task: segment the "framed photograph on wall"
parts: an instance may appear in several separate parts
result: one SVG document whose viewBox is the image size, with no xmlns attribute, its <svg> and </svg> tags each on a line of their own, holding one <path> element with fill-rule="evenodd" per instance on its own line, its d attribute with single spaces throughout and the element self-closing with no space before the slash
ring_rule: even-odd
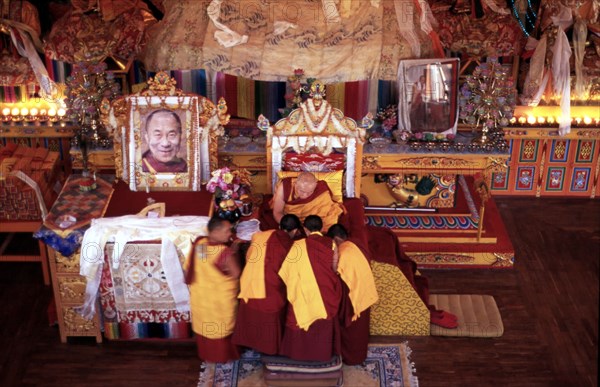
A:
<svg viewBox="0 0 600 387">
<path fill-rule="evenodd" d="M 458 119 L 458 90 L 459 58 L 450 58 L 448 59 L 428 59 L 406 60 L 400 62 L 398 74 L 399 96 L 398 114 L 399 118 L 399 129 L 418 133 L 456 134 Z"/>
<path fill-rule="evenodd" d="M 129 112 L 127 122 L 130 124 L 122 129 L 123 171 L 124 180 L 128 181 L 132 192 L 142 189 L 151 190 L 199 190 L 201 182 L 201 151 L 200 140 L 202 133 L 198 118 L 198 97 L 192 96 L 136 96 L 128 98 Z"/>
<path fill-rule="evenodd" d="M 132 191 L 172 190 L 199 191 L 202 183 L 210 179 L 212 170 L 218 168 L 218 137 L 224 134 L 223 126 L 229 122 L 230 116 L 227 112 L 227 102 L 221 97 L 216 105 L 204 96 L 184 92 L 176 87 L 176 81 L 165 72 L 160 72 L 147 80 L 149 87 L 135 94 L 115 99 L 102 109 L 102 121 L 113 135 L 116 176 L 126 182 Z"/>
</svg>

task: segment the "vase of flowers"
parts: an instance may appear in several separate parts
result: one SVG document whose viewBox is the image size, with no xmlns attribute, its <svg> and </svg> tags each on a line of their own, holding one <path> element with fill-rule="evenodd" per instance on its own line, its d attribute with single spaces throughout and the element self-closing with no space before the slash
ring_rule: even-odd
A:
<svg viewBox="0 0 600 387">
<path fill-rule="evenodd" d="M 215 199 L 215 204 L 217 211 L 217 216 L 229 220 L 235 224 L 241 217 L 241 213 L 236 203 L 236 200 L 242 200 L 250 194 L 251 185 L 249 172 L 244 169 L 240 169 L 232 170 L 227 167 L 223 167 L 212 172 L 212 176 L 206 186 L 208 191 L 214 193 Z"/>
<path fill-rule="evenodd" d="M 379 136 L 391 139 L 393 136 L 393 132 L 397 127 L 398 121 L 397 114 L 398 110 L 397 105 L 388 105 L 387 107 L 379 110 L 376 116 L 376 124 L 371 131 L 374 132 L 371 137 L 375 137 Z"/>
<path fill-rule="evenodd" d="M 476 129 L 481 128 L 481 134 L 473 141 L 480 144 L 486 144 L 490 139 L 487 134 L 499 130 L 509 124 L 509 120 L 513 117 L 516 101 L 516 91 L 513 80 L 508 74 L 508 69 L 498 62 L 496 58 L 489 58 L 487 62 L 482 63 L 474 70 L 472 75 L 466 77 L 466 82 L 462 85 L 459 96 L 459 119 Z"/>
</svg>

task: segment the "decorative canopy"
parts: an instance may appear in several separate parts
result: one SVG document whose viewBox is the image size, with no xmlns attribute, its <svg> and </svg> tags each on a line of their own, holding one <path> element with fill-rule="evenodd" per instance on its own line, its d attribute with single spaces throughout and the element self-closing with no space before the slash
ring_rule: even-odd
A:
<svg viewBox="0 0 600 387">
<path fill-rule="evenodd" d="M 145 29 L 156 21 L 143 1 L 123 0 L 118 2 L 105 0 L 95 1 L 80 0 L 72 2 L 72 8 L 63 15 L 52 27 L 44 48 L 46 55 L 52 59 L 72 63 L 85 61 L 100 62 L 110 58 L 123 70 L 146 43 Z"/>
<path fill-rule="evenodd" d="M 356 122 L 352 118 L 346 117 L 342 111 L 333 107 L 324 99 L 325 95 L 325 86 L 319 81 L 314 81 L 311 86 L 311 98 L 300 104 L 299 108 L 295 109 L 285 118 L 278 121 L 272 128 L 272 136 L 331 136 L 341 138 L 352 138 L 359 139 L 361 143 L 364 143 L 366 133 L 365 129 L 358 126 Z"/>
</svg>

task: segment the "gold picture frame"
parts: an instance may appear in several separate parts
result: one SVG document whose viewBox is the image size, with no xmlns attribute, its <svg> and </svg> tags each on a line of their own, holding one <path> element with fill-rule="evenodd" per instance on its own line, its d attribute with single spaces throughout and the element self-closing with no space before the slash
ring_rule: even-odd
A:
<svg viewBox="0 0 600 387">
<path fill-rule="evenodd" d="M 156 96 L 140 96 L 129 98 L 130 107 L 128 121 L 130 127 L 122 132 L 122 140 L 124 147 L 124 152 L 127 156 L 127 162 L 124 166 L 123 176 L 127 176 L 131 191 L 136 191 L 141 189 L 154 190 L 185 190 L 198 191 L 201 185 L 200 154 L 200 140 L 202 133 L 198 120 L 198 97 L 190 96 L 173 96 L 164 98 Z M 153 141 L 149 126 L 158 121 L 156 117 L 177 117 L 180 124 L 180 136 L 166 133 L 158 140 L 158 145 L 152 146 Z M 168 144 L 169 150 L 162 153 L 171 154 L 172 161 L 165 162 L 160 160 L 158 154 L 162 152 L 157 149 L 163 143 Z M 175 137 L 175 145 L 169 142 L 168 137 Z M 163 127 L 163 131 L 170 130 L 175 133 L 176 129 Z M 178 120 L 169 118 L 171 123 Z"/>
<path fill-rule="evenodd" d="M 226 101 L 221 97 L 217 106 L 206 98 L 195 94 L 185 93 L 175 87 L 177 82 L 165 72 L 158 72 L 155 77 L 148 80 L 149 87 L 139 93 L 123 97 L 112 102 L 103 117 L 106 127 L 112 130 L 114 140 L 115 168 L 117 177 L 128 183 L 131 190 L 162 191 L 178 190 L 185 191 L 200 191 L 202 183 L 210 179 L 210 172 L 217 167 L 217 137 L 223 134 L 223 126 L 229 122 Z"/>
</svg>

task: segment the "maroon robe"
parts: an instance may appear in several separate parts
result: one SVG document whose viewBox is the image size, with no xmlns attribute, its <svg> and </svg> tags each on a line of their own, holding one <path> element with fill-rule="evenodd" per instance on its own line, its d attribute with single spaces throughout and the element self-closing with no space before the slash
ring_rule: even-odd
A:
<svg viewBox="0 0 600 387">
<path fill-rule="evenodd" d="M 143 172 L 150 172 L 146 162 L 158 173 L 176 173 L 187 172 L 187 165 L 186 161 L 180 158 L 176 158 L 166 163 L 161 162 L 155 159 L 152 153 L 149 149 L 143 154 L 141 163 Z"/>
<path fill-rule="evenodd" d="M 216 339 L 210 339 L 196 333 L 197 354 L 199 359 L 208 362 L 221 363 L 225 363 L 236 360 L 240 358 L 240 353 L 238 348 L 232 341 L 232 337 L 231 335 L 224 338 Z"/>
<path fill-rule="evenodd" d="M 357 365 L 363 363 L 367 356 L 370 333 L 370 308 L 363 311 L 358 319 L 354 321 L 351 320 L 355 313 L 349 295 L 349 287 L 341 280 L 342 290 L 342 296 L 339 314 L 341 338 L 341 349 L 342 361 L 347 365 Z M 359 240 L 348 239 L 357 245 L 368 260 L 369 256 L 365 251 L 362 242 Z M 341 255 L 340 260 L 345 259 Z"/>
<path fill-rule="evenodd" d="M 281 354 L 294 360 L 305 361 L 330 361 L 333 355 L 341 354 L 338 312 L 342 295 L 341 282 L 337 274 L 333 269 L 333 241 L 329 238 L 316 234 L 311 234 L 306 239 L 307 252 L 325 307 L 327 318 L 317 320 L 305 331 L 298 327 L 293 308 L 290 303 L 287 308 L 285 329 L 281 346 Z"/>
<path fill-rule="evenodd" d="M 277 274 L 288 252 L 292 245 L 293 241 L 285 231 L 277 230 L 267 240 L 265 256 L 265 283 L 266 299 L 250 299 L 246 302 L 240 299 L 235 329 L 233 335 L 233 342 L 238 345 L 252 348 L 261 353 L 272 355 L 278 355 L 282 337 L 287 301 L 285 284 Z"/>
</svg>

